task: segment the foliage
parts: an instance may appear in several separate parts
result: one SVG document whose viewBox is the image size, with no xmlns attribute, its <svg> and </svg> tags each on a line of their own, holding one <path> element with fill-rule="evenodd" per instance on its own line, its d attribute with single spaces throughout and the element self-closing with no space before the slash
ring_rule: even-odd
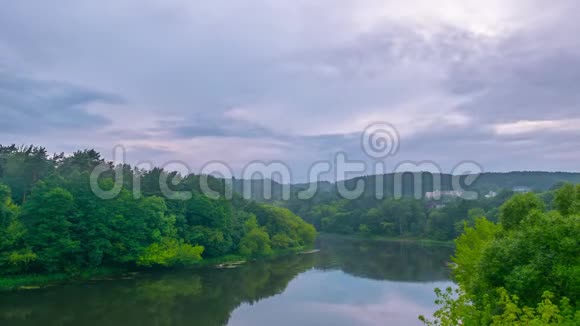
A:
<svg viewBox="0 0 580 326">
<path fill-rule="evenodd" d="M 555 189 L 553 206 L 558 210 L 544 211 L 544 203 L 534 194 L 524 194 L 515 196 L 506 202 L 500 209 L 501 224 L 497 225 L 483 218 L 477 219 L 474 228 L 467 227 L 465 233 L 456 240 L 453 274 L 459 287 L 454 294 L 450 288 L 446 291 L 436 291 L 441 309 L 436 312 L 433 321 L 420 317 L 427 325 L 576 325 L 580 324 L 580 250 L 580 215 L 577 208 L 580 203 L 577 186 L 564 185 Z"/>
<path fill-rule="evenodd" d="M 22 246 L 21 242 L 26 230 L 18 218 L 19 210 L 17 206 L 12 202 L 10 190 L 6 185 L 0 184 L 0 267 L 5 270 L 10 270 L 20 264 L 16 250 Z"/>
<path fill-rule="evenodd" d="M 270 238 L 264 227 L 259 227 L 256 217 L 252 216 L 245 224 L 246 235 L 242 239 L 240 243 L 240 254 L 245 256 L 262 255 L 268 255 L 272 253 Z"/>
<path fill-rule="evenodd" d="M 143 268 L 157 266 L 163 267 L 196 264 L 203 258 L 211 260 L 241 252 L 249 256 L 270 254 L 273 248 L 288 249 L 313 243 L 316 233 L 315 229 L 289 210 L 247 201 L 237 196 L 232 199 L 207 197 L 200 192 L 200 177 L 192 174 L 184 176 L 158 168 L 146 171 L 123 165 L 116 166 L 104 160 L 99 153 L 93 150 L 78 151 L 69 156 L 59 154 L 49 158 L 44 148 L 32 146 L 0 146 L 0 275 L 14 277 L 22 275 L 79 275 L 85 271 L 103 268 Z M 108 166 L 112 169 L 102 174 L 97 181 L 102 189 L 114 189 L 116 175 L 123 175 L 122 186 L 118 195 L 111 199 L 101 199 L 93 193 L 89 181 L 94 168 L 102 165 Z M 172 191 L 191 191 L 194 196 L 180 200 L 165 197 L 159 182 L 166 177 Z M 223 195 L 226 190 L 223 182 L 210 176 L 208 185 Z M 134 187 L 140 187 L 140 195 L 133 192 Z"/>
<path fill-rule="evenodd" d="M 557 189 L 554 201 L 554 205 L 557 210 L 564 216 L 568 216 L 574 214 L 580 214 L 580 185 L 576 185 L 576 187 L 570 184 L 564 184 L 561 188 Z"/>
<path fill-rule="evenodd" d="M 487 198 L 483 196 L 476 200 L 468 200 L 460 198 L 445 198 L 439 201 L 406 197 L 398 199 L 388 197 L 380 200 L 373 197 L 363 197 L 349 200 L 331 197 L 316 197 L 311 200 L 292 199 L 286 204 L 294 212 L 325 233 L 352 234 L 360 233 L 368 236 L 408 238 L 421 238 L 442 241 L 450 241 L 463 233 L 466 226 L 473 227 L 476 219 L 484 216 L 493 221 L 497 221 L 499 217 L 499 207 L 514 194 L 510 191 L 502 191 L 494 197 Z"/>
<path fill-rule="evenodd" d="M 273 236 L 271 240 L 272 246 L 273 248 L 278 249 L 285 249 L 289 248 L 293 246 L 294 242 L 289 236 L 283 233 L 281 233 Z"/>
<path fill-rule="evenodd" d="M 476 224 L 474 228 L 466 228 L 465 233 L 455 240 L 456 247 L 456 251 L 455 255 L 452 259 L 455 264 L 453 271 L 454 276 L 457 282 L 461 284 L 466 291 L 470 293 L 476 292 L 478 287 L 482 284 L 481 274 L 478 272 L 482 263 L 483 256 L 497 234 L 502 228 L 484 218 L 480 218 L 476 220 Z"/>
<path fill-rule="evenodd" d="M 203 247 L 198 245 L 194 246 L 181 242 L 179 242 L 175 239 L 164 239 L 159 242 L 154 243 L 147 247 L 137 260 L 138 265 L 150 267 L 156 265 L 164 266 L 185 265 L 190 265 L 201 260 L 204 249 Z"/>
<path fill-rule="evenodd" d="M 505 229 L 512 229 L 516 227 L 534 210 L 543 211 L 545 208 L 544 204 L 540 198 L 534 193 L 517 194 L 503 205 L 500 208 L 500 221 Z"/>
<path fill-rule="evenodd" d="M 358 229 L 360 233 L 364 235 L 368 235 L 370 232 L 370 231 L 369 227 L 365 224 L 361 224 Z"/>
<path fill-rule="evenodd" d="M 69 192 L 61 188 L 50 188 L 41 183 L 37 189 L 26 203 L 23 209 L 22 218 L 28 229 L 26 236 L 26 242 L 37 256 L 36 262 L 41 268 L 50 272 L 54 272 L 68 269 L 73 264 L 80 248 L 80 241 L 73 238 L 74 237 L 72 220 L 75 218 L 76 213 L 73 197 Z"/>
<path fill-rule="evenodd" d="M 543 292 L 540 300 L 534 308 L 520 305 L 520 299 L 515 295 L 511 295 L 503 288 L 496 289 L 498 301 L 494 303 L 486 297 L 485 305 L 478 307 L 473 305 L 467 294 L 458 289 L 448 288 L 444 291 L 438 289 L 434 290 L 438 299 L 434 302 L 441 307 L 434 315 L 434 320 L 430 320 L 423 316 L 418 317 L 422 322 L 430 326 L 445 326 L 468 325 L 481 326 L 485 325 L 498 326 L 537 326 L 556 325 L 571 326 L 580 324 L 580 311 L 574 309 L 567 298 L 562 298 L 559 304 L 553 303 L 554 295 L 548 291 Z"/>
</svg>

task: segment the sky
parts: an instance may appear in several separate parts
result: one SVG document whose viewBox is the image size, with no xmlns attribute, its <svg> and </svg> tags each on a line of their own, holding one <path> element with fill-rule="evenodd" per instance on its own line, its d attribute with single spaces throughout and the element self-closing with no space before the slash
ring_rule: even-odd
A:
<svg viewBox="0 0 580 326">
<path fill-rule="evenodd" d="M 210 161 L 226 162 L 237 172 L 252 161 L 282 161 L 290 166 L 295 176 L 304 176 L 313 162 L 332 159 L 337 152 L 343 152 L 351 159 L 374 161 L 361 148 L 361 134 L 371 123 L 389 123 L 398 131 L 398 152 L 385 160 L 389 168 L 405 161 L 418 162 L 430 160 L 449 173 L 459 162 L 474 161 L 486 171 L 539 170 L 579 171 L 580 150 L 580 25 L 574 0 L 440 0 L 436 2 L 427 0 L 293 0 L 135 1 L 131 0 L 99 1 L 62 0 L 58 1 L 0 0 L 0 144 L 38 144 L 53 152 L 70 153 L 77 149 L 94 148 L 110 159 L 114 146 L 124 146 L 130 164 L 145 160 L 161 165 L 176 159 L 187 163 L 194 172 Z"/>
</svg>

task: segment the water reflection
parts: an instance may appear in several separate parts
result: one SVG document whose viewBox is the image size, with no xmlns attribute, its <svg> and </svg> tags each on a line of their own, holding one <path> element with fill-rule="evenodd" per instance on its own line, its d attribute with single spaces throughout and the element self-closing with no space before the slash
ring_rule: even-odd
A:
<svg viewBox="0 0 580 326">
<path fill-rule="evenodd" d="M 445 280 L 449 279 L 449 271 L 447 267 L 452 252 L 452 248 L 405 242 L 384 242 L 357 240 L 346 240 L 329 236 L 321 238 L 318 245 L 321 250 L 317 264 L 318 268 L 325 270 L 330 269 L 339 269 L 351 275 L 370 279 L 412 282 L 429 282 Z"/>
<path fill-rule="evenodd" d="M 317 253 L 282 257 L 269 261 L 254 262 L 235 269 L 208 269 L 144 275 L 131 280 L 120 280 L 58 287 L 35 291 L 0 294 L 0 325 L 194 325 L 313 325 L 328 324 L 339 325 L 416 324 L 416 313 L 432 309 L 432 287 L 448 285 L 448 272 L 445 264 L 452 250 L 444 247 L 428 247 L 415 244 L 356 241 L 332 238 L 321 238 L 318 244 L 321 251 Z"/>
</svg>

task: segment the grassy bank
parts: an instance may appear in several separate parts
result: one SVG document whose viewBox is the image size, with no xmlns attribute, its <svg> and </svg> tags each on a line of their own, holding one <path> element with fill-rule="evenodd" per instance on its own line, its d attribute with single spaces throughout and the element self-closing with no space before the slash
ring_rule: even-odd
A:
<svg viewBox="0 0 580 326">
<path fill-rule="evenodd" d="M 131 272 L 137 272 L 134 270 L 116 268 L 101 268 L 97 269 L 83 271 L 77 275 L 72 275 L 64 273 L 41 275 L 36 274 L 7 276 L 0 277 L 0 291 L 27 290 L 31 290 L 71 283 L 80 283 L 92 280 L 105 280 L 118 278 L 126 276 Z M 264 256 L 257 256 L 247 257 L 239 255 L 230 255 L 202 260 L 191 265 L 179 267 L 164 268 L 167 270 L 177 269 L 181 268 L 186 269 L 195 269 L 221 265 L 226 264 L 241 263 L 254 260 L 263 259 L 270 259 L 290 254 L 294 254 L 313 248 L 309 246 L 307 247 L 299 247 L 281 250 L 274 250 L 271 254 Z"/>
<path fill-rule="evenodd" d="M 107 268 L 101 268 L 93 270 L 84 271 L 77 275 L 72 276 L 64 273 L 59 274 L 41 275 L 20 275 L 0 277 L 0 291 L 21 290 L 29 290 L 71 283 L 79 283 L 86 282 L 90 280 L 105 280 L 118 278 L 127 276 L 128 272 L 135 272 L 135 270 Z M 207 268 L 208 267 L 223 265 L 237 265 L 249 261 L 267 259 L 271 259 L 286 255 L 294 254 L 310 250 L 314 246 L 306 246 L 280 250 L 274 250 L 270 255 L 249 257 L 238 255 L 230 255 L 208 259 L 204 259 L 189 266 L 166 268 L 166 270 Z M 414 238 L 408 237 L 404 238 L 362 235 L 360 234 L 353 234 L 349 235 L 326 233 L 319 233 L 318 237 L 325 238 L 333 238 L 351 240 L 382 241 L 387 242 L 404 242 L 417 243 L 425 245 L 433 245 L 454 247 L 453 241 L 441 241 L 429 239 Z M 143 269 L 141 271 L 148 271 Z"/>
<path fill-rule="evenodd" d="M 125 269 L 105 268 L 96 269 L 83 271 L 77 275 L 72 275 L 64 273 L 50 274 L 34 274 L 22 275 L 6 276 L 0 277 L 0 291 L 23 290 L 29 290 L 75 282 L 82 282 L 97 278 L 110 277 L 114 275 L 120 276 L 127 272 Z"/>
<path fill-rule="evenodd" d="M 319 233 L 319 237 L 334 238 L 342 239 L 361 240 L 377 241 L 392 242 L 403 242 L 418 243 L 426 245 L 436 245 L 453 247 L 455 246 L 453 241 L 443 241 L 423 238 L 409 237 L 391 237 L 371 235 L 355 234 L 346 234 L 324 233 Z"/>
</svg>

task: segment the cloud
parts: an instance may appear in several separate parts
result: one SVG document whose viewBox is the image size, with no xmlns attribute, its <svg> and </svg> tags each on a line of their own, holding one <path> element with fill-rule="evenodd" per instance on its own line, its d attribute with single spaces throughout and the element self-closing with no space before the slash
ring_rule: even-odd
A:
<svg viewBox="0 0 580 326">
<path fill-rule="evenodd" d="M 5 72 L 0 72 L 0 132 L 15 134 L 35 133 L 39 135 L 48 130 L 71 129 L 83 129 L 102 126 L 108 124 L 108 119 L 98 115 L 92 114 L 87 111 L 88 106 L 96 103 L 117 104 L 122 103 L 122 99 L 116 95 L 106 94 L 61 82 L 38 80 L 16 76 Z"/>
<path fill-rule="evenodd" d="M 580 141 L 571 121 L 580 119 L 580 93 L 576 90 L 580 77 L 580 22 L 573 17 L 575 1 L 565 0 L 548 4 L 541 0 L 513 1 L 442 0 L 436 6 L 428 0 L 390 1 L 377 0 L 319 1 L 215 1 L 205 4 L 179 0 L 146 2 L 129 0 L 97 2 L 63 0 L 60 5 L 24 0 L 5 4 L 0 14 L 0 70 L 0 124 L 4 141 L 41 143 L 58 152 L 75 144 L 108 150 L 118 143 L 133 149 L 133 158 L 178 159 L 201 165 L 203 161 L 222 160 L 242 167 L 246 161 L 284 159 L 305 174 L 310 162 L 330 158 L 338 151 L 345 151 L 355 158 L 364 159 L 358 136 L 367 124 L 382 120 L 395 124 L 401 135 L 401 152 L 394 160 L 434 160 L 449 169 L 462 160 L 477 160 L 489 171 L 521 169 L 571 170 Z"/>
<path fill-rule="evenodd" d="M 512 123 L 497 124 L 494 127 L 496 134 L 501 135 L 514 135 L 553 131 L 552 132 L 580 131 L 580 119 L 573 119 L 571 120 L 538 120 L 534 121 L 526 120 L 522 120 Z"/>
</svg>

